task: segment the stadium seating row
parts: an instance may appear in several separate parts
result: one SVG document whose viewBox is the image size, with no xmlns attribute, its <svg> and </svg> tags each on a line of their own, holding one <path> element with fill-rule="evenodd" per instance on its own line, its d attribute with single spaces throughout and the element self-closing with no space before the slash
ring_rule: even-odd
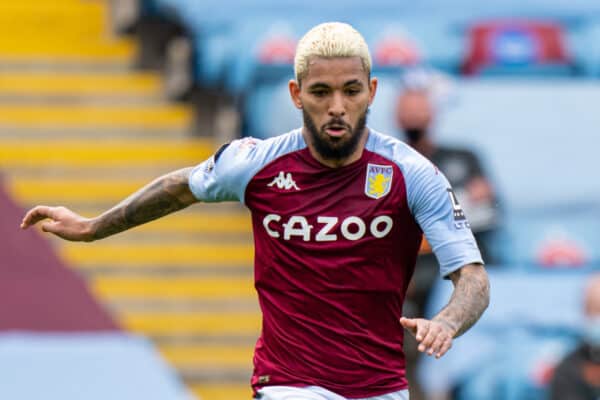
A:
<svg viewBox="0 0 600 400">
<path fill-rule="evenodd" d="M 338 2 L 304 1 L 302 7 L 291 1 L 254 1 L 238 0 L 229 2 L 178 0 L 146 0 L 147 8 L 173 22 L 182 25 L 190 36 L 194 51 L 194 81 L 201 86 L 223 88 L 234 94 L 241 94 L 263 80 L 290 76 L 295 43 L 306 30 L 318 23 L 333 19 L 350 22 L 363 33 L 370 45 L 376 68 L 400 68 L 417 64 L 423 64 L 455 74 L 477 75 L 566 76 L 600 76 L 600 49 L 597 44 L 600 37 L 600 8 L 591 1 L 576 2 L 567 8 L 557 1 L 520 4 L 514 1 L 497 1 L 479 5 L 474 1 L 461 0 L 462 8 L 453 3 L 451 7 L 440 2 L 431 0 L 419 5 L 383 0 L 371 1 L 367 9 L 362 1 L 345 1 L 342 8 Z M 463 11 L 467 6 L 470 12 L 467 16 Z"/>
<path fill-rule="evenodd" d="M 576 346 L 578 334 L 583 322 L 581 307 L 587 275 L 576 271 L 550 272 L 527 272 L 503 271 L 499 270 L 489 270 L 492 286 L 490 306 L 479 322 L 469 331 L 467 341 L 460 338 L 454 341 L 452 351 L 440 359 L 424 358 L 419 367 L 419 379 L 428 394 L 444 392 L 459 387 L 453 398 L 459 400 L 481 399 L 500 400 L 524 399 L 539 400 L 549 398 L 548 385 L 554 369 L 559 361 Z M 439 280 L 433 289 L 428 313 L 431 317 L 446 303 L 452 289 L 452 284 Z"/>
</svg>

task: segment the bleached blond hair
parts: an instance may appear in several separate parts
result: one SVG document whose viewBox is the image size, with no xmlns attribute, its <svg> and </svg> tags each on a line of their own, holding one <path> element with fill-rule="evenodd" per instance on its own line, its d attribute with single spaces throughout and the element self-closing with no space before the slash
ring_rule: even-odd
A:
<svg viewBox="0 0 600 400">
<path fill-rule="evenodd" d="M 346 23 L 336 22 L 329 22 L 315 26 L 304 35 L 298 43 L 296 50 L 294 62 L 295 79 L 299 82 L 307 75 L 310 57 L 352 57 L 356 56 L 360 57 L 364 68 L 368 75 L 370 75 L 372 61 L 366 41 L 360 33 L 350 25 Z"/>
</svg>

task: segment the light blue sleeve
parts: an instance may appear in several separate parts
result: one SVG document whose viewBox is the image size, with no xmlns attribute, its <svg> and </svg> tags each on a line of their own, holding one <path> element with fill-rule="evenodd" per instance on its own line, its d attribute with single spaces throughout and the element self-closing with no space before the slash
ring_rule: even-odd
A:
<svg viewBox="0 0 600 400">
<path fill-rule="evenodd" d="M 244 204 L 246 187 L 252 178 L 267 164 L 285 154 L 301 149 L 306 146 L 302 137 L 300 128 L 285 134 L 264 140 L 248 137 L 233 141 L 223 147 L 214 155 L 194 168 L 189 176 L 189 186 L 191 191 L 198 200 L 205 202 L 238 201 Z"/>
<path fill-rule="evenodd" d="M 250 178 L 243 172 L 251 169 L 252 159 L 251 154 L 257 143 L 255 139 L 245 138 L 244 139 L 236 140 L 226 145 L 216 153 L 208 159 L 195 167 L 192 171 L 189 178 L 189 188 L 197 199 L 204 202 L 243 201 L 244 192 L 247 182 Z"/>
<path fill-rule="evenodd" d="M 413 215 L 423 231 L 440 265 L 440 274 L 444 277 L 467 264 L 474 263 L 483 263 L 481 255 L 465 215 L 456 198 L 449 183 L 443 174 L 429 161 L 419 156 L 415 156 L 410 164 L 406 169 L 405 178 L 408 202 Z"/>
<path fill-rule="evenodd" d="M 366 145 L 368 149 L 392 160 L 398 165 L 402 172 L 405 181 L 408 205 L 412 214 L 424 233 L 439 263 L 441 276 L 447 278 L 450 273 L 470 263 L 483 263 L 481 255 L 466 218 L 452 191 L 450 184 L 441 172 L 428 160 L 411 147 L 396 139 L 372 130 Z"/>
</svg>

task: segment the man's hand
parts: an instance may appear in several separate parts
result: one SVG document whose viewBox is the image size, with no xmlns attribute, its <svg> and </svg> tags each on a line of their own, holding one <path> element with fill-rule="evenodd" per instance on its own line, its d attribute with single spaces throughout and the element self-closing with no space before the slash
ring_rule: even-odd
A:
<svg viewBox="0 0 600 400">
<path fill-rule="evenodd" d="M 435 358 L 440 358 L 451 348 L 453 338 L 456 332 L 450 325 L 440 321 L 417 318 L 411 319 L 403 317 L 400 320 L 401 325 L 411 333 L 416 339 L 419 344 L 418 350 L 431 356 L 435 354 Z"/>
<path fill-rule="evenodd" d="M 93 235 L 91 229 L 92 224 L 90 219 L 84 218 L 68 209 L 63 207 L 36 206 L 25 214 L 20 227 L 24 229 L 46 219 L 50 219 L 50 221 L 46 221 L 42 223 L 41 227 L 43 231 L 52 233 L 64 239 L 72 241 L 93 241 Z"/>
<path fill-rule="evenodd" d="M 489 304 L 489 281 L 483 265 L 477 263 L 466 265 L 448 275 L 454 284 L 454 291 L 448 304 L 435 316 L 430 320 L 418 318 L 410 319 L 404 317 L 400 319 L 401 325 L 414 335 L 418 343 L 418 350 L 440 358 L 451 348 L 453 338 L 458 337 L 471 327 L 480 317 Z"/>
</svg>

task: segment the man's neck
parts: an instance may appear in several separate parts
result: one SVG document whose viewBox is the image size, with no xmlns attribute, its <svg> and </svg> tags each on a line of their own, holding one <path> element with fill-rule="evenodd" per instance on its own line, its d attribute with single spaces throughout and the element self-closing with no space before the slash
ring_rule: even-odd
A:
<svg viewBox="0 0 600 400">
<path fill-rule="evenodd" d="M 333 159 L 325 158 L 317 151 L 312 143 L 312 139 L 310 133 L 305 126 L 302 130 L 302 134 L 304 139 L 307 144 L 310 153 L 315 160 L 324 165 L 330 168 L 339 168 L 350 164 L 360 159 L 362 156 L 369 134 L 369 130 L 367 126 L 358 143 L 354 152 L 347 157 Z"/>
</svg>

